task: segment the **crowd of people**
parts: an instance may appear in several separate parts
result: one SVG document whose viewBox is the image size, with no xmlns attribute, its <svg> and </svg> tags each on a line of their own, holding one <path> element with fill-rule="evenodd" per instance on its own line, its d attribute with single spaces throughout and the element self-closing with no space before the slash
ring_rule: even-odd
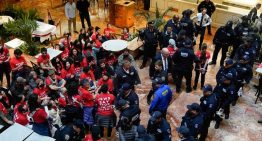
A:
<svg viewBox="0 0 262 141">
<path fill-rule="evenodd" d="M 53 137 L 58 141 L 96 141 L 112 137 L 113 129 L 116 129 L 116 138 L 121 141 L 172 141 L 171 128 L 166 117 L 168 107 L 171 103 L 173 95 L 172 90 L 168 83 L 168 76 L 170 72 L 176 86 L 176 92 L 180 94 L 183 76 L 186 80 L 186 92 L 190 93 L 192 89 L 191 82 L 193 68 L 195 72 L 194 90 L 198 89 L 198 81 L 201 74 L 200 88 L 204 91 L 199 103 L 197 102 L 186 106 L 188 110 L 182 118 L 181 126 L 176 129 L 182 141 L 205 141 L 208 134 L 208 129 L 212 120 L 216 120 L 215 129 L 218 129 L 223 118 L 229 119 L 230 105 L 235 106 L 243 91 L 243 86 L 251 81 L 253 74 L 252 68 L 254 63 L 261 54 L 260 49 L 261 44 L 257 29 L 252 27 L 250 18 L 246 15 L 233 29 L 233 22 L 229 21 L 216 31 L 213 41 L 215 48 L 211 62 L 208 62 L 211 56 L 201 36 L 199 48 L 195 48 L 196 43 L 195 39 L 198 33 L 204 36 L 205 28 L 212 23 L 211 15 L 205 15 L 210 12 L 205 7 L 200 9 L 201 13 L 196 15 L 197 23 L 190 18 L 194 11 L 185 10 L 181 19 L 176 15 L 168 21 L 161 33 L 155 26 L 153 22 L 149 22 L 146 28 L 139 35 L 144 43 L 143 62 L 139 69 L 145 68 L 149 57 L 152 61 L 149 67 L 149 75 L 152 82 L 152 87 L 147 96 L 150 118 L 146 128 L 140 124 L 140 117 L 139 98 L 136 92 L 136 88 L 141 82 L 134 58 L 127 49 L 120 52 L 111 52 L 103 49 L 102 42 L 117 38 L 114 30 L 108 23 L 102 34 L 100 27 L 92 27 L 90 21 L 87 20 L 89 28 L 85 28 L 83 24 L 77 39 L 73 40 L 70 33 L 66 34 L 55 47 L 63 52 L 51 60 L 46 48 L 41 48 L 41 54 L 37 60 L 37 64 L 33 65 L 33 69 L 28 66 L 27 62 L 20 49 L 14 49 L 14 57 L 10 57 L 9 51 L 2 40 L 0 48 L 0 80 L 3 84 L 3 77 L 5 73 L 7 85 L 0 88 L 0 125 L 4 126 L 3 131 L 14 123 L 18 123 L 29 128 L 40 135 Z M 210 84 L 205 84 L 205 75 L 209 65 L 216 65 L 217 54 L 222 47 L 221 66 L 216 76 L 217 85 L 213 88 Z M 130 36 L 128 28 L 124 28 L 121 39 L 126 41 Z M 229 46 L 235 46 L 230 57 L 226 58 Z M 77 8 L 81 9 L 82 4 L 77 4 Z M 73 20 L 68 13 L 69 21 Z M 83 17 L 88 16 L 80 12 Z M 161 51 L 156 50 L 159 45 Z M 67 9 L 72 10 L 69 4 Z"/>
</svg>

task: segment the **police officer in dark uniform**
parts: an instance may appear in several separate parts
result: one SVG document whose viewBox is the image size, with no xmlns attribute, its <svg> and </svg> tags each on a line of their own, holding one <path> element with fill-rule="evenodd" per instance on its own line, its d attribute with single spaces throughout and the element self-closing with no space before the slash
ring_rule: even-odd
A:
<svg viewBox="0 0 262 141">
<path fill-rule="evenodd" d="M 228 58 L 230 59 L 228 59 L 225 61 L 225 65 L 220 68 L 216 75 L 216 80 L 217 84 L 219 84 L 223 83 L 223 82 L 222 78 L 223 79 L 225 74 L 230 73 L 234 76 L 233 77 L 232 80 L 235 81 L 237 77 L 237 72 L 235 68 L 233 67 L 234 63 L 232 59 Z"/>
<path fill-rule="evenodd" d="M 228 52 L 228 47 L 233 44 L 234 34 L 234 32 L 232 28 L 233 24 L 233 22 L 232 21 L 228 21 L 225 26 L 222 26 L 217 30 L 213 39 L 213 44 L 215 44 L 215 49 L 213 55 L 212 60 L 209 64 L 209 65 L 216 64 L 217 56 L 221 48 L 222 48 L 222 56 L 220 62 L 220 66 L 223 66 L 225 58 L 226 58 L 227 50 Z"/>
<path fill-rule="evenodd" d="M 190 39 L 186 39 L 184 46 L 185 47 L 180 48 L 173 56 L 173 58 L 172 58 L 175 65 L 174 68 L 175 74 L 177 74 L 177 80 L 178 78 L 176 85 L 176 91 L 179 93 L 181 90 L 181 85 L 183 77 L 187 78 L 186 79 L 186 92 L 188 93 L 192 91 L 191 84 L 192 75 L 193 65 L 194 62 L 198 62 L 198 59 L 194 53 L 194 52 L 192 49 L 193 45 L 191 40 Z"/>
<path fill-rule="evenodd" d="M 216 111 L 218 106 L 218 99 L 217 99 L 215 94 L 212 93 L 213 90 L 211 85 L 209 84 L 208 84 L 203 87 L 203 97 L 200 98 L 200 105 L 202 113 L 204 117 L 204 120 L 199 141 L 205 141 L 206 138 L 208 134 L 208 129 L 210 125 L 210 123 L 214 117 Z"/>
<path fill-rule="evenodd" d="M 169 40 L 172 39 L 176 40 L 177 38 L 177 36 L 173 31 L 171 26 L 168 26 L 166 31 L 164 31 L 161 33 L 160 40 L 160 46 L 162 48 L 160 49 L 165 48 L 169 45 Z"/>
<path fill-rule="evenodd" d="M 137 125 L 137 133 L 138 135 L 135 141 L 156 141 L 156 138 L 152 135 L 147 133 L 147 132 L 144 126 L 143 125 L 139 125 L 138 127 Z"/>
<path fill-rule="evenodd" d="M 157 89 L 156 85 L 159 84 L 167 84 L 167 71 L 163 70 L 163 65 L 161 60 L 159 60 L 155 62 L 154 71 L 154 73 L 153 73 L 151 78 L 152 82 L 152 88 L 149 93 L 147 97 L 147 103 L 150 104 L 151 102 L 151 98 L 154 93 Z"/>
<path fill-rule="evenodd" d="M 218 111 L 216 112 L 215 117 L 216 124 L 215 125 L 215 129 L 218 129 L 221 121 L 222 121 L 223 114 L 225 114 L 225 119 L 228 119 L 229 117 L 230 109 L 230 105 L 233 101 L 234 99 L 235 87 L 233 81 L 234 83 L 234 78 L 232 73 L 230 72 L 229 71 L 226 75 L 225 73 L 221 80 L 221 83 L 218 83 L 214 90 L 214 92 L 219 101 Z"/>
<path fill-rule="evenodd" d="M 211 0 L 205 0 L 201 2 L 198 6 L 198 12 L 201 13 L 202 9 L 205 9 L 203 8 L 207 9 L 207 14 L 209 15 L 210 19 L 212 15 L 216 9 L 216 8 L 214 4 Z M 208 34 L 211 35 L 212 35 L 211 30 L 211 25 L 208 25 Z"/>
<path fill-rule="evenodd" d="M 193 11 L 189 9 L 188 9 L 182 12 L 182 14 L 183 16 L 180 21 L 181 25 L 181 30 L 185 30 L 186 32 L 186 36 L 193 41 L 195 36 L 196 29 L 193 22 L 190 17 L 191 17 L 191 16 L 193 13 Z"/>
<path fill-rule="evenodd" d="M 158 43 L 160 36 L 161 32 L 160 34 L 159 30 L 154 27 L 154 22 L 148 22 L 148 26 L 144 31 L 143 35 L 144 39 L 144 55 L 142 65 L 141 64 L 140 69 L 143 69 L 146 65 L 148 58 L 152 58 L 151 59 L 156 55 L 156 48 L 158 47 Z"/>
<path fill-rule="evenodd" d="M 119 102 L 120 100 L 124 100 L 128 101 L 130 106 L 137 105 L 135 106 L 139 106 L 139 99 L 137 94 L 136 93 L 132 88 L 130 84 L 126 83 L 125 82 L 122 86 L 121 90 L 120 88 L 120 92 L 117 96 L 116 101 L 116 105 L 117 109 L 119 106 Z"/>
<path fill-rule="evenodd" d="M 238 48 L 243 42 L 243 37 L 247 36 L 251 30 L 252 29 L 248 22 L 248 17 L 246 16 L 244 16 L 240 19 L 242 19 L 242 22 L 237 24 L 235 28 L 234 27 L 235 37 L 233 46 L 233 50 L 231 54 L 230 58 L 234 58 L 235 54 L 235 53 Z"/>
<path fill-rule="evenodd" d="M 116 84 L 115 88 L 117 89 L 121 89 L 122 85 L 122 84 L 126 83 L 130 84 L 133 89 L 134 85 L 136 85 L 141 83 L 137 70 L 132 66 L 130 60 L 125 60 L 122 66 L 117 69 L 116 72 L 116 78 L 114 80 L 115 86 Z"/>
<path fill-rule="evenodd" d="M 235 70 L 236 68 L 237 74 L 238 74 L 236 79 L 237 79 L 236 83 L 235 84 L 236 88 L 234 100 L 232 103 L 232 106 L 235 106 L 237 99 L 238 101 L 239 96 L 241 96 L 241 90 L 239 93 L 240 88 L 244 86 L 244 84 L 248 84 L 252 78 L 253 77 L 253 73 L 251 65 L 249 63 L 250 59 L 248 55 L 244 55 L 241 60 L 238 61 L 234 66 Z"/>
<path fill-rule="evenodd" d="M 202 132 L 201 131 L 203 124 L 203 115 L 201 113 L 201 109 L 200 105 L 196 103 L 192 103 L 191 105 L 187 105 L 187 107 L 188 111 L 186 113 L 182 118 L 181 126 L 187 126 L 185 127 L 189 128 L 190 134 L 192 136 L 196 139 L 198 139 L 198 135 Z"/>
<path fill-rule="evenodd" d="M 188 128 L 184 126 L 179 126 L 181 127 L 176 128 L 176 130 L 178 133 L 178 135 L 181 140 L 179 141 L 196 141 L 190 134 L 190 132 Z"/>
<path fill-rule="evenodd" d="M 137 105 L 131 106 L 130 107 L 128 101 L 124 100 L 120 100 L 119 103 L 119 107 L 120 112 L 121 112 L 119 117 L 119 121 L 116 128 L 118 130 L 119 134 L 120 141 L 123 140 L 128 141 L 132 141 L 134 140 L 136 136 L 137 126 L 139 125 L 140 121 L 140 115 L 141 111 Z"/>
<path fill-rule="evenodd" d="M 174 34 L 178 34 L 181 28 L 180 21 L 179 20 L 179 16 L 178 15 L 174 15 L 172 19 L 168 20 L 165 26 L 164 27 L 164 33 L 167 29 L 167 27 L 171 27 Z"/>
<path fill-rule="evenodd" d="M 163 118 L 162 113 L 158 111 L 155 111 L 152 115 L 148 122 L 147 131 L 150 134 L 154 135 L 157 141 L 171 141 L 171 129 L 170 124 L 165 120 L 167 119 Z"/>
</svg>

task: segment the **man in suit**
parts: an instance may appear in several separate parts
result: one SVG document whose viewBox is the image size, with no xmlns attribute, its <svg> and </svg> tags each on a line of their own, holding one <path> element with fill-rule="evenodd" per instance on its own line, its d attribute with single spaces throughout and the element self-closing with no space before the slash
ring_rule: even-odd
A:
<svg viewBox="0 0 262 141">
<path fill-rule="evenodd" d="M 216 9 L 215 5 L 214 4 L 211 0 L 205 0 L 201 2 L 198 6 L 198 12 L 200 13 L 201 12 L 203 8 L 207 9 L 207 15 L 211 18 L 212 15 Z M 208 34 L 211 35 L 212 35 L 211 30 L 211 25 L 209 25 L 207 26 L 208 30 Z"/>
</svg>

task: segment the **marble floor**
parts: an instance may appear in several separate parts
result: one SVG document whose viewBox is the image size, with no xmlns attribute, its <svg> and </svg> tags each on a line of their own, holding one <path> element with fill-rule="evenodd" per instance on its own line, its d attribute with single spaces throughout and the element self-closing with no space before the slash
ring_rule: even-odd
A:
<svg viewBox="0 0 262 141">
<path fill-rule="evenodd" d="M 257 120 L 262 118 L 262 106 L 260 101 L 258 104 L 254 104 L 255 96 L 254 97 L 255 91 L 251 84 L 250 86 L 246 87 L 244 95 L 240 98 L 238 104 L 231 108 L 231 113 L 229 119 L 223 121 L 220 129 L 215 130 L 213 121 L 211 124 L 207 141 L 262 141 L 262 125 L 257 123 Z M 174 128 L 180 125 L 181 118 L 184 114 L 186 110 L 186 105 L 190 104 L 194 102 L 198 102 L 201 95 L 200 89 L 196 90 L 191 93 L 187 93 L 186 94 L 184 90 L 181 94 L 176 94 L 174 91 L 174 100 L 170 105 L 168 111 L 168 121 L 170 122 L 172 129 L 172 141 L 178 140 L 178 136 Z M 36 8 L 39 12 L 40 16 L 47 21 L 47 9 L 50 9 L 52 16 L 55 21 L 61 20 L 61 33 L 67 32 L 67 21 L 64 15 L 64 8 L 61 4 L 61 0 L 53 0 L 53 8 L 51 8 L 51 4 L 49 0 L 19 0 L 21 1 L 15 4 L 22 7 L 26 9 L 31 8 Z M 148 106 L 146 102 L 146 96 L 149 90 L 150 90 L 151 82 L 148 75 L 148 67 L 141 70 L 138 70 L 142 83 L 136 90 L 139 95 L 140 101 L 140 107 L 142 111 L 141 116 L 141 124 L 146 125 L 149 117 L 148 110 Z M 92 25 L 101 27 L 103 29 L 108 21 L 108 9 L 104 7 L 103 0 L 99 0 L 99 8 L 97 4 L 91 5 L 90 12 Z M 216 65 L 217 66 L 209 66 L 209 68 L 206 77 L 206 82 L 215 86 L 215 76 L 220 66 Z M 204 40 L 208 45 L 208 50 L 212 53 L 214 49 L 212 42 L 213 36 L 206 35 Z M 136 18 L 134 28 L 140 28 L 146 26 L 146 21 L 141 18 Z M 142 1 L 138 1 L 140 2 L 136 8 L 139 11 L 143 10 Z M 80 30 L 81 26 L 79 16 L 77 16 L 77 29 Z M 137 69 L 140 65 L 142 60 L 137 60 Z M 116 32 L 120 33 L 122 29 L 116 28 Z M 175 86 L 170 82 L 171 87 L 175 90 Z M 216 29 L 212 28 L 214 34 Z M 183 82 L 183 89 L 185 86 L 185 82 Z M 252 84 L 255 83 L 255 78 L 252 82 Z M 111 140 L 116 140 L 113 136 Z M 255 74 L 254 78 L 258 77 Z M 74 35 L 75 37 L 78 35 Z"/>
</svg>

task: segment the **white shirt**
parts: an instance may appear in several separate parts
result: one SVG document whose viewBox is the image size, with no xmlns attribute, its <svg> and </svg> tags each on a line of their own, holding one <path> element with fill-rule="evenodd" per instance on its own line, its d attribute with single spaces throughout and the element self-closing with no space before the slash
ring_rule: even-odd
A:
<svg viewBox="0 0 262 141">
<path fill-rule="evenodd" d="M 68 19 L 71 18 L 75 18 L 76 16 L 76 6 L 74 2 L 73 2 L 71 5 L 68 1 L 65 6 L 65 14 Z"/>
<path fill-rule="evenodd" d="M 202 25 L 202 27 L 205 27 L 211 24 L 212 22 L 211 18 L 206 14 L 205 14 L 203 18 Z M 202 17 L 203 14 L 202 13 L 198 13 L 197 15 L 192 18 L 192 19 L 196 19 L 197 17 L 197 21 L 196 23 L 199 27 L 200 25 L 200 24 Z"/>
<path fill-rule="evenodd" d="M 167 71 L 168 67 L 168 59 L 163 57 L 162 53 L 161 55 L 163 66 L 163 70 Z"/>
</svg>

